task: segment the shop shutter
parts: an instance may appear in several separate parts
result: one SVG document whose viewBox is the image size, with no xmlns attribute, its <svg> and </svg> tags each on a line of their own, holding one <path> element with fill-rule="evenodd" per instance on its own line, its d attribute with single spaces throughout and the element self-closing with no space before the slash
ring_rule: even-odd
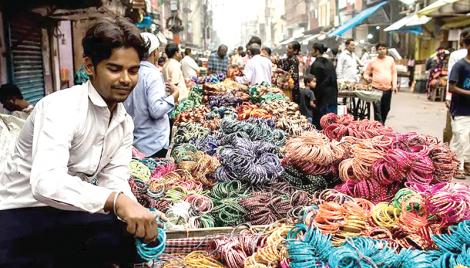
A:
<svg viewBox="0 0 470 268">
<path fill-rule="evenodd" d="M 11 60 L 12 58 L 13 72 L 13 81 L 20 89 L 25 99 L 31 103 L 35 103 L 45 96 L 45 86 L 43 68 L 43 64 L 41 40 L 41 30 L 35 21 L 24 16 L 13 16 L 10 26 L 10 36 L 12 51 Z"/>
</svg>

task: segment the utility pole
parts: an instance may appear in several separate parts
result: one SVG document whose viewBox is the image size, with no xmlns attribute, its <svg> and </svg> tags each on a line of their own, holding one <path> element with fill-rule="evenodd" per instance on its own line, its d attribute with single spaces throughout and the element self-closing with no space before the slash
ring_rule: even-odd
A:
<svg viewBox="0 0 470 268">
<path fill-rule="evenodd" d="M 204 6 L 203 4 L 204 12 L 204 22 L 203 33 L 203 37 L 204 41 L 203 42 L 204 52 L 207 51 L 207 43 L 208 35 L 207 37 L 208 21 L 208 0 L 204 0 Z"/>
<path fill-rule="evenodd" d="M 266 41 L 267 41 L 269 46 L 273 46 L 272 34 L 271 19 L 271 0 L 265 0 L 265 25 Z"/>
</svg>

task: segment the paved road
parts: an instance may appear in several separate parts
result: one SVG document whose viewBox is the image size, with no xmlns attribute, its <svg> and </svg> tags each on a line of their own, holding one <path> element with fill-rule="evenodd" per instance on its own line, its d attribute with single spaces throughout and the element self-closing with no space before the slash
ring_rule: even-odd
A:
<svg viewBox="0 0 470 268">
<path fill-rule="evenodd" d="M 391 110 L 388 117 L 386 124 L 391 127 L 397 132 L 402 133 L 412 131 L 433 136 L 442 140 L 446 117 L 446 108 L 444 102 L 434 102 L 427 100 L 425 94 L 417 94 L 402 91 L 396 94 L 393 94 Z"/>
<path fill-rule="evenodd" d="M 447 110 L 443 102 L 433 102 L 426 99 L 426 94 L 421 94 L 409 93 L 408 89 L 403 89 L 402 91 L 392 96 L 392 107 L 386 122 L 386 125 L 392 127 L 394 131 L 401 133 L 413 131 L 422 134 L 430 135 L 439 138 L 441 141 L 443 137 L 443 130 L 445 126 L 446 114 Z M 466 182 L 470 184 L 470 177 L 467 177 Z"/>
</svg>

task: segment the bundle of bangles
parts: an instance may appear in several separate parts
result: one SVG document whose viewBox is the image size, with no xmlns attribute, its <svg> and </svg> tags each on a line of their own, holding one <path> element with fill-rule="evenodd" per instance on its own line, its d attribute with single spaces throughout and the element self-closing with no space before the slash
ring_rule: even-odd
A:
<svg viewBox="0 0 470 268">
<path fill-rule="evenodd" d="M 187 103 L 181 102 L 175 113 L 177 129 L 174 135 L 170 159 L 149 159 L 133 147 L 129 184 L 138 201 L 147 208 L 160 210 L 169 217 L 164 230 L 188 233 L 194 229 L 224 227 L 234 227 L 231 234 L 216 233 L 204 237 L 188 238 L 171 238 L 159 233 L 156 240 L 148 245 L 137 242 L 140 256 L 158 267 L 329 267 L 470 267 L 470 188 L 467 184 L 452 182 L 459 163 L 447 144 L 439 142 L 436 138 L 412 132 L 399 134 L 377 122 L 367 120 L 355 121 L 351 115 L 328 114 L 321 119 L 322 131 L 317 131 L 299 111 L 298 105 L 288 100 L 280 89 L 264 84 L 248 88 L 229 80 L 222 81 L 218 75 L 195 80 L 199 84 L 193 88 Z M 239 231 L 240 226 L 249 226 L 248 230 Z"/>
</svg>

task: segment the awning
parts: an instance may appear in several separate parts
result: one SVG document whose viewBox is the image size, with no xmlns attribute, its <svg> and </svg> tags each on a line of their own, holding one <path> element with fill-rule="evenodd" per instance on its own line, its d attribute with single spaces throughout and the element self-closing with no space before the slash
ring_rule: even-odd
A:
<svg viewBox="0 0 470 268">
<path fill-rule="evenodd" d="M 469 25 L 470 25 L 470 18 L 466 17 L 468 18 L 463 17 L 465 18 L 458 18 L 458 19 L 447 22 L 440 28 L 443 30 L 445 30 L 459 28 Z"/>
<path fill-rule="evenodd" d="M 303 37 L 300 41 L 299 39 L 299 43 L 306 45 L 308 45 L 308 42 L 318 37 L 321 34 L 315 34 L 311 35 L 307 35 L 303 36 Z"/>
<path fill-rule="evenodd" d="M 428 15 L 444 6 L 448 4 L 451 4 L 456 2 L 460 0 L 439 0 L 435 2 L 434 2 L 418 12 L 418 16 Z"/>
<path fill-rule="evenodd" d="M 292 38 L 284 40 L 279 43 L 281 45 L 285 45 L 290 43 L 291 42 L 295 40 L 295 38 Z"/>
<path fill-rule="evenodd" d="M 370 16 L 383 6 L 388 3 L 388 1 L 384 1 L 384 2 L 378 4 L 372 7 L 370 7 L 364 10 L 354 17 L 346 22 L 331 33 L 327 36 L 331 37 L 336 36 L 340 36 L 349 30 L 360 24 L 361 22 Z"/>
<path fill-rule="evenodd" d="M 422 32 L 422 28 L 421 26 L 429 22 L 432 18 L 426 16 L 422 16 L 421 18 L 416 14 L 412 14 L 403 18 L 384 29 L 384 31 L 390 31 L 409 32 L 414 34 L 418 34 Z"/>
</svg>

